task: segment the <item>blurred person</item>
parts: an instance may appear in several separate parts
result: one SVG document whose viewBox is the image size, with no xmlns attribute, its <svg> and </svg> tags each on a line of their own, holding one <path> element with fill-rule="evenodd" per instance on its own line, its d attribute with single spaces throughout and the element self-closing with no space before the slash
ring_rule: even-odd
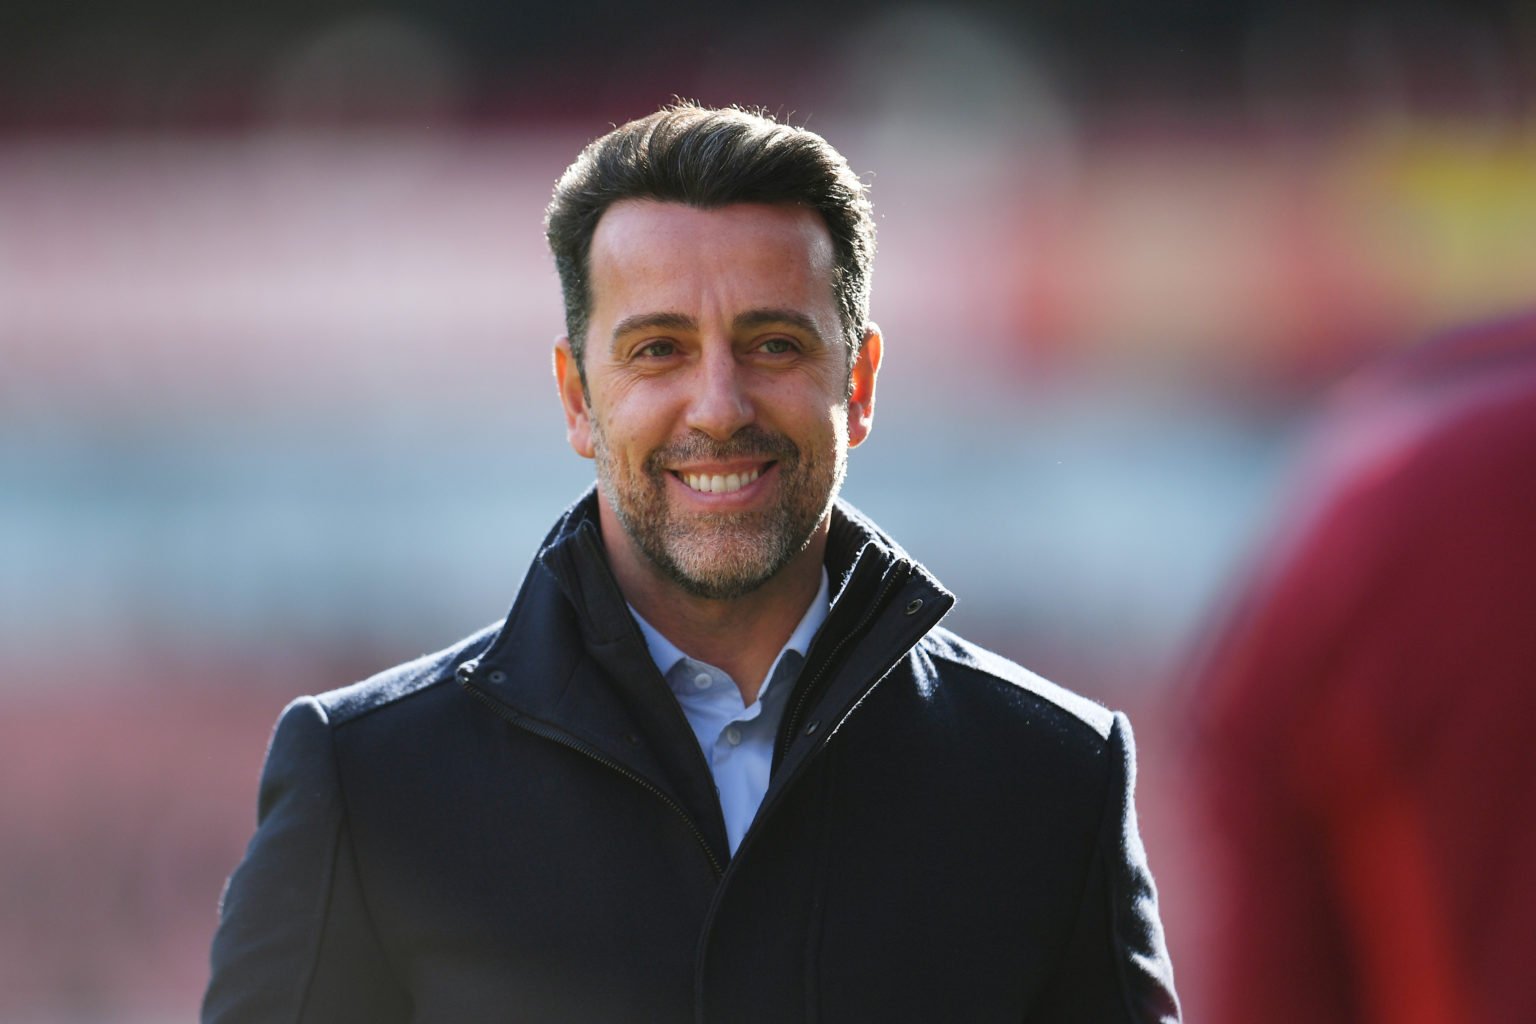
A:
<svg viewBox="0 0 1536 1024">
<path fill-rule="evenodd" d="M 1208 785 L 1220 853 L 1211 1020 L 1427 1024 L 1536 1021 L 1536 976 L 1529 968 L 1531 921 L 1536 909 L 1536 803 L 1527 737 L 1536 715 L 1536 314 L 1450 336 L 1367 373 L 1347 386 L 1324 426 L 1293 511 L 1230 621 L 1210 647 L 1196 693 L 1199 775 Z"/>
<path fill-rule="evenodd" d="M 869 435 L 884 339 L 867 312 L 875 227 L 863 184 L 820 136 L 738 110 L 678 105 L 616 129 L 587 147 L 558 182 L 546 226 L 565 295 L 567 335 L 554 346 L 554 371 L 571 447 L 596 463 L 596 486 L 560 516 L 530 568 L 507 619 L 456 645 L 342 690 L 292 702 L 277 724 L 261 782 L 258 829 L 224 896 L 204 1021 L 578 1021 L 1177 1021 L 1178 1003 L 1133 805 L 1134 751 L 1127 721 L 941 628 L 954 597 L 867 518 L 837 498 L 848 450 Z"/>
</svg>

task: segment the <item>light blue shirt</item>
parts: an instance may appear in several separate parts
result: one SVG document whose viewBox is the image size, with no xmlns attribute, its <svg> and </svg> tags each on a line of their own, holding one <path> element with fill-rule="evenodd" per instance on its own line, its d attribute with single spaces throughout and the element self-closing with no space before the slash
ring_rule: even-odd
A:
<svg viewBox="0 0 1536 1024">
<path fill-rule="evenodd" d="M 734 854 L 758 810 L 768 785 L 774 744 L 789 696 L 811 642 L 829 612 L 829 579 L 823 567 L 819 590 L 768 672 L 754 704 L 745 707 L 737 683 L 721 668 L 689 657 L 631 608 L 653 659 L 683 711 L 698 740 L 713 775 L 726 826 L 730 850 Z"/>
</svg>

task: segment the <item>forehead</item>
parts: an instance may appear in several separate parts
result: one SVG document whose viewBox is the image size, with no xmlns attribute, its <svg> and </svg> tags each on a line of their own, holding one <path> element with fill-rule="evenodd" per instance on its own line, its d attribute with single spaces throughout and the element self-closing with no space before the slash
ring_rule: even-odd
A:
<svg viewBox="0 0 1536 1024">
<path fill-rule="evenodd" d="M 620 312 L 613 307 L 638 303 L 686 309 L 704 299 L 746 304 L 783 303 L 832 305 L 833 246 L 825 224 L 816 210 L 789 204 L 736 204 L 712 209 L 648 200 L 625 200 L 612 205 L 600 219 L 593 236 L 590 259 L 594 312 Z"/>
</svg>

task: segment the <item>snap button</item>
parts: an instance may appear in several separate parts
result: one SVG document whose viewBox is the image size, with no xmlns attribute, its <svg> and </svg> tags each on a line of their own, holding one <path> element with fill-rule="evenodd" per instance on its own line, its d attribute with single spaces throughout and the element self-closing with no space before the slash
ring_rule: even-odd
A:
<svg viewBox="0 0 1536 1024">
<path fill-rule="evenodd" d="M 924 604 L 923 599 L 915 599 L 908 603 L 905 609 L 905 614 L 911 615 L 918 611 Z"/>
<path fill-rule="evenodd" d="M 805 735 L 812 736 L 816 733 L 819 727 L 819 722 L 813 721 L 806 726 Z"/>
<path fill-rule="evenodd" d="M 700 672 L 693 679 L 693 685 L 700 690 L 708 689 L 712 683 L 712 678 L 708 673 Z"/>
<path fill-rule="evenodd" d="M 488 678 L 491 683 L 499 684 L 505 682 L 507 677 L 504 671 L 498 669 L 490 672 Z"/>
</svg>

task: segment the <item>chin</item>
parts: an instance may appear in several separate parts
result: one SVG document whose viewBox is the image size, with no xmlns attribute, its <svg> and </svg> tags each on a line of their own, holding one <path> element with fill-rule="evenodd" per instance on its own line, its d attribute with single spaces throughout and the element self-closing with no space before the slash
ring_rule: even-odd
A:
<svg viewBox="0 0 1536 1024">
<path fill-rule="evenodd" d="M 733 538 L 735 551 L 724 550 L 724 545 L 695 536 L 685 546 L 669 546 L 660 559 L 652 559 L 667 577 L 694 596 L 717 600 L 726 600 L 744 596 L 756 590 L 775 576 L 794 555 L 805 547 L 804 541 L 792 550 L 780 539 L 769 537 Z M 708 552 L 698 551 L 701 541 L 709 546 Z"/>
</svg>

